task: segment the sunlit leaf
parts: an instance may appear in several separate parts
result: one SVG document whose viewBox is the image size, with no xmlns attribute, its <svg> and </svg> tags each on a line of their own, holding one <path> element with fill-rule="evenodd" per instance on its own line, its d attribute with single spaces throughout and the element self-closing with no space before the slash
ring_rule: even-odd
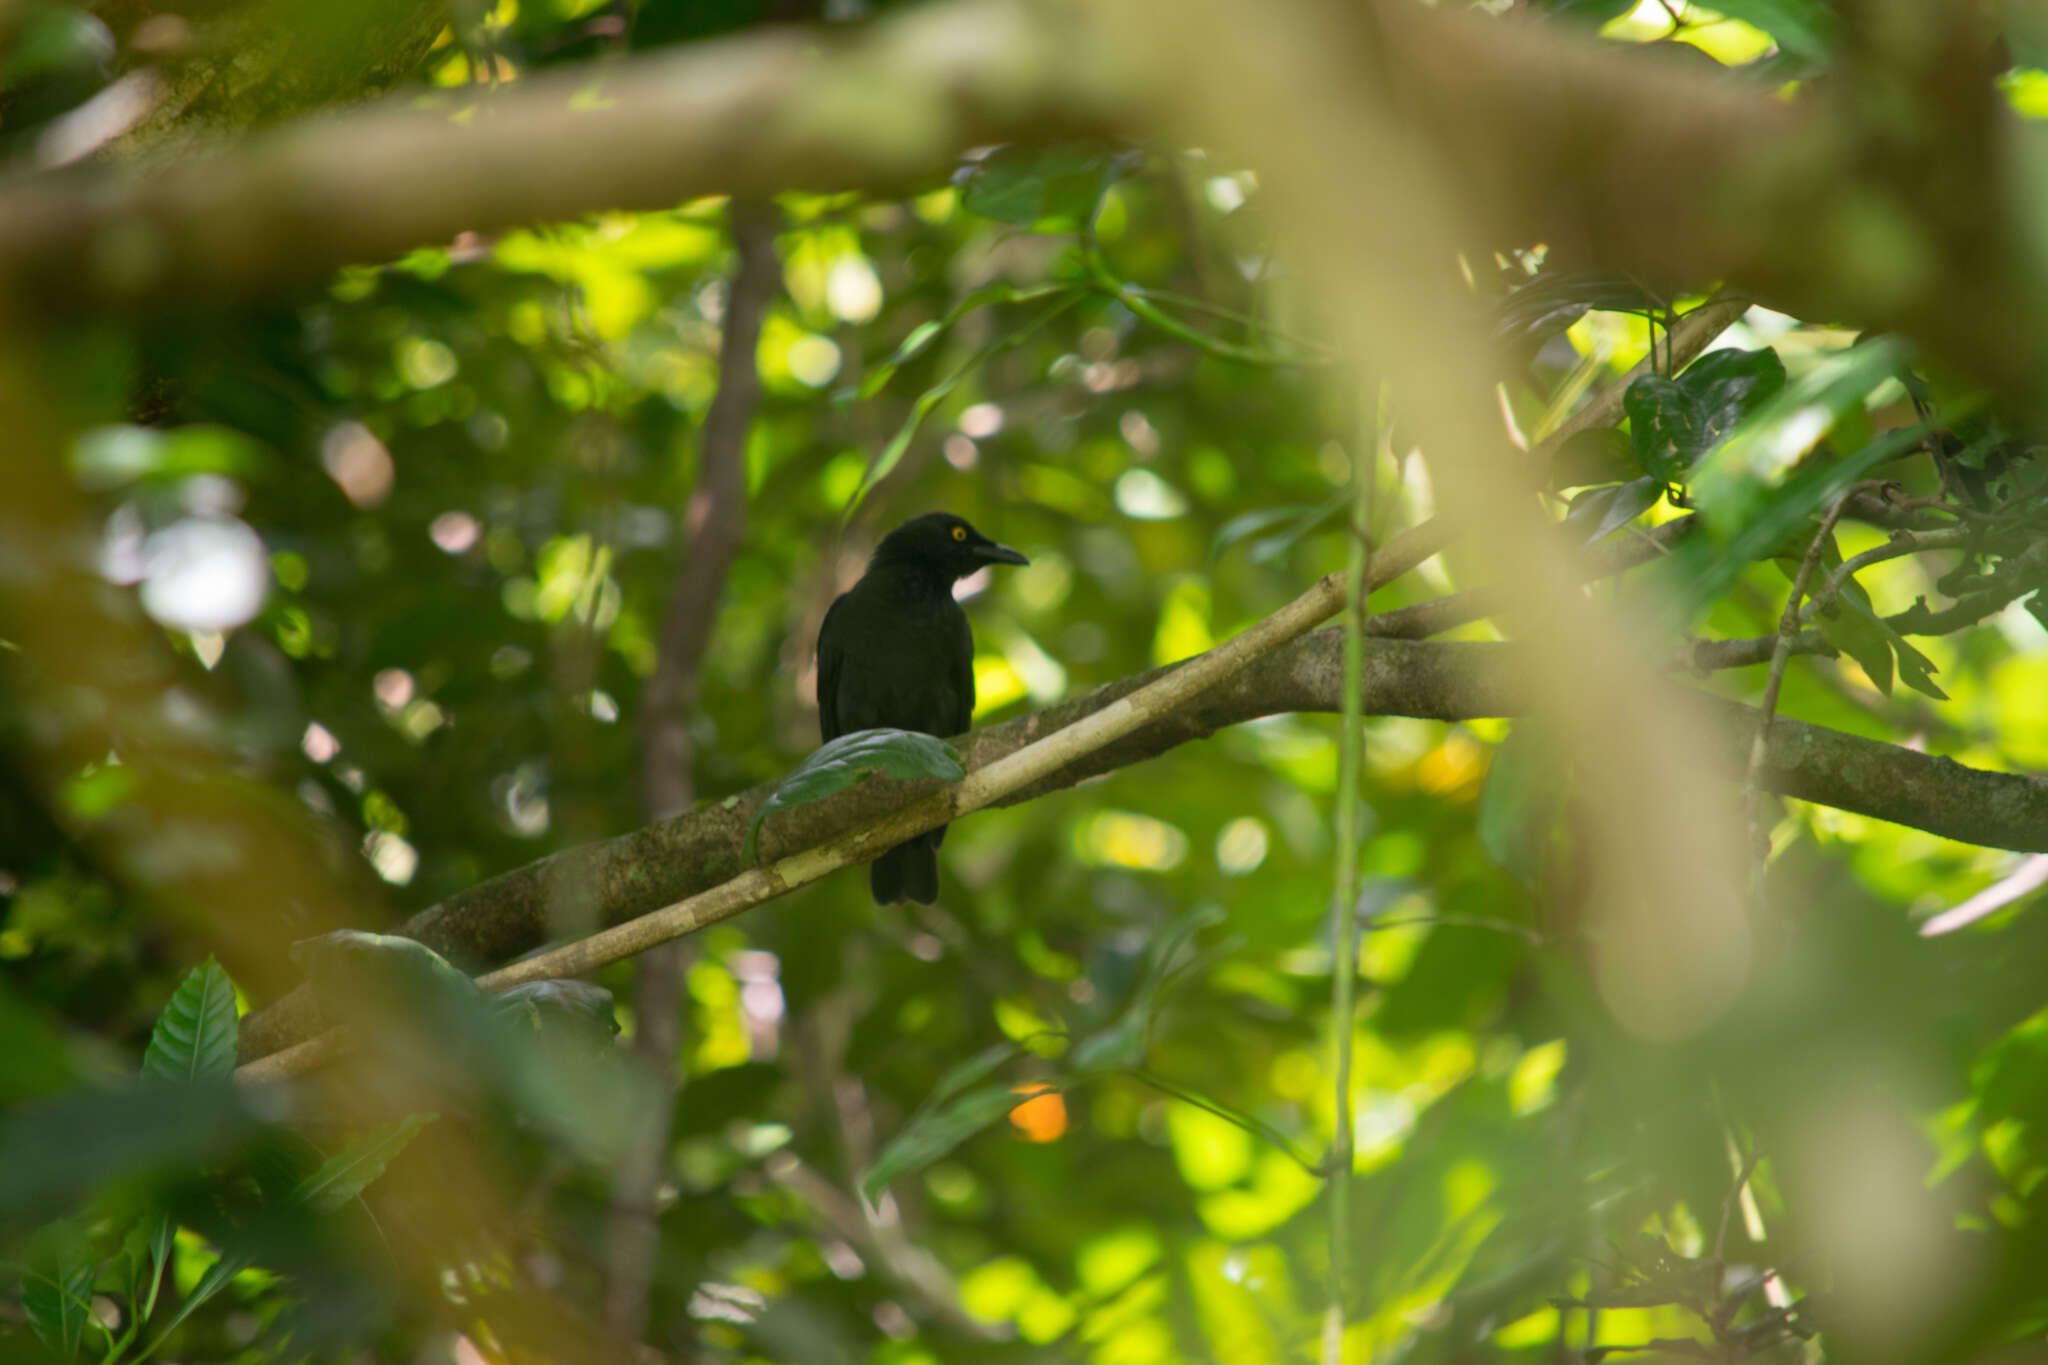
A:
<svg viewBox="0 0 2048 1365">
<path fill-rule="evenodd" d="M 1715 0 L 1712 8 L 1723 15 L 1741 20 L 1769 34 L 1783 50 L 1814 62 L 1823 62 L 1831 58 L 1840 46 L 1841 23 L 1838 15 L 1819 0 Z"/>
<path fill-rule="evenodd" d="M 235 990 L 224 969 L 211 958 L 187 974 L 157 1020 L 142 1062 L 142 1076 L 178 1081 L 231 1076 L 235 1066 L 238 1044 Z"/>
<path fill-rule="evenodd" d="M 755 860 L 758 831 L 768 814 L 823 800 L 874 775 L 900 780 L 923 778 L 957 781 L 966 775 L 957 754 L 943 740 L 917 732 L 879 727 L 843 735 L 821 746 L 779 783 L 757 810 L 742 847 L 742 864 L 750 864 Z"/>
</svg>

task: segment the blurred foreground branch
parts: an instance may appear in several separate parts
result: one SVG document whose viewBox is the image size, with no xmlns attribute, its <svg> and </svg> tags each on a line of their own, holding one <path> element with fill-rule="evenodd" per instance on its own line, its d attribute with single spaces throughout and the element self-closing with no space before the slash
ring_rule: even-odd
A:
<svg viewBox="0 0 2048 1365">
<path fill-rule="evenodd" d="M 711 194 L 763 197 L 790 190 L 894 189 L 941 179 L 968 149 L 1011 140 L 1161 136 L 1175 85 L 1174 44 L 1192 39 L 1169 8 L 953 0 L 850 30 L 768 30 L 591 68 L 527 76 L 501 92 L 449 91 L 318 117 L 195 155 L 150 175 L 23 176 L 0 188 L 0 298 L 63 309 L 199 297 L 217 303 L 319 282 L 340 264 L 379 260 L 474 232 L 616 209 L 657 209 Z M 1304 43 L 1385 104 L 1412 148 L 1462 168 L 1459 198 L 1494 242 L 1551 242 L 1553 256 L 1694 287 L 1725 278 L 1790 311 L 1912 331 L 1993 383 L 2025 387 L 2048 356 L 2048 290 L 2019 192 L 2034 135 L 1998 108 L 1983 59 L 1929 92 L 1924 128 L 1884 117 L 1852 87 L 1783 101 L 1738 79 L 1599 41 L 1561 25 L 1377 0 L 1297 15 Z M 1308 72 L 1240 63 L 1231 68 L 1244 108 L 1296 99 Z M 1218 9 L 1201 45 L 1225 52 L 1258 41 L 1270 18 L 1250 7 Z M 1870 253 L 1871 242 L 1912 245 L 1912 258 L 1952 264 L 1916 273 Z M 1966 43 L 1975 24 L 1939 22 Z M 1940 194 L 1909 177 L 1940 173 Z"/>
</svg>

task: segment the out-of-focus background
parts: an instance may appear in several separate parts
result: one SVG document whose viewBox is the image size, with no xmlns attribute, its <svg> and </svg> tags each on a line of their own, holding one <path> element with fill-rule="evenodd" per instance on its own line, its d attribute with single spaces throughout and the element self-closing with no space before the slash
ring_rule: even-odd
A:
<svg viewBox="0 0 2048 1365">
<path fill-rule="evenodd" d="M 2048 76 L 2038 8 L 1799 0 L 1203 6 L 379 0 L 366 7 L 7 0 L 0 18 L 0 384 L 10 425 L 0 501 L 0 1358 L 73 1361 L 1151 1362 L 2029 1359 L 2048 1330 L 2048 975 L 2043 975 L 2048 736 L 2041 182 Z M 1417 526 L 1448 546 L 1373 595 L 1350 672 L 1333 624 L 1073 778 L 952 825 L 937 905 L 875 907 L 856 868 L 596 974 L 490 1001 L 458 977 L 682 899 L 738 873 L 752 808 L 817 745 L 812 649 L 823 612 L 891 526 L 952 510 L 1032 561 L 964 582 L 982 727 L 999 726 L 1205 651 Z M 887 807 L 877 783 L 769 818 L 761 849 L 779 858 Z M 275 1080 L 230 1079 L 247 1062 L 346 1022 L 350 1045 Z M 1338 715 L 1348 688 L 1366 713 L 1348 765 Z"/>
</svg>

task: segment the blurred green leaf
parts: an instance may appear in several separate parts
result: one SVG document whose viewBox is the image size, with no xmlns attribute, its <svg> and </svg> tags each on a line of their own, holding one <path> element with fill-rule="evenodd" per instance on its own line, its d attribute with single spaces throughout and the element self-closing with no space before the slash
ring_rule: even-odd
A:
<svg viewBox="0 0 2048 1365">
<path fill-rule="evenodd" d="M 387 1124 L 367 1133 L 325 1161 L 318 1169 L 304 1179 L 294 1193 L 294 1199 L 316 1210 L 330 1212 L 349 1202 L 376 1180 L 419 1131 L 439 1116 L 432 1114 L 416 1114 Z"/>
<path fill-rule="evenodd" d="M 129 425 L 97 427 L 79 435 L 69 461 L 75 478 L 83 487 L 98 491 L 114 490 L 142 480 L 179 479 L 199 474 L 211 474 L 245 481 L 266 473 L 271 456 L 264 444 L 231 427 L 199 424 L 165 430 Z"/>
<path fill-rule="evenodd" d="M 22 1309 L 38 1339 L 61 1361 L 80 1360 L 87 1327 L 96 1325 L 92 1310 L 93 1285 L 98 1267 L 84 1229 L 71 1219 L 63 1219 L 39 1232 L 22 1284 Z"/>
<path fill-rule="evenodd" d="M 1840 47 L 1842 26 L 1839 16 L 1820 0 L 1716 0 L 1713 8 L 1723 15 L 1741 20 L 1769 34 L 1784 51 L 1815 62 L 1824 62 L 1832 58 Z"/>
<path fill-rule="evenodd" d="M 1702 355 L 1675 380 L 1649 374 L 1636 380 L 1624 395 L 1624 409 L 1630 419 L 1634 450 L 1639 465 L 1650 476 L 1666 483 L 1682 483 L 1696 464 L 1738 426 L 1784 388 L 1785 368 L 1773 350 L 1719 350 Z"/>
<path fill-rule="evenodd" d="M 971 1137 L 1003 1119 L 1013 1109 L 1044 1090 L 1044 1086 L 1023 1093 L 1001 1084 L 972 1088 L 946 1104 L 920 1112 L 885 1146 L 862 1181 L 862 1195 L 872 1203 L 898 1177 L 924 1168 L 949 1153 Z"/>
<path fill-rule="evenodd" d="M 231 1077 L 236 1063 L 238 1039 L 235 991 L 224 969 L 211 957 L 204 964 L 188 973 L 157 1020 L 142 1062 L 141 1073 L 145 1077 L 179 1081 Z"/>
<path fill-rule="evenodd" d="M 1093 218 L 1097 204 L 1116 174 L 1115 150 L 1102 144 L 1067 143 L 1044 146 L 1009 145 L 997 148 L 968 169 L 961 183 L 962 206 L 979 216 L 1043 232 L 1077 231 Z"/>
<path fill-rule="evenodd" d="M 943 740 L 916 732 L 878 727 L 843 735 L 821 746 L 782 780 L 758 808 L 744 840 L 741 859 L 744 866 L 755 862 L 759 827 L 770 813 L 823 800 L 876 774 L 898 780 L 927 778 L 956 782 L 966 775 L 958 756 Z"/>
</svg>

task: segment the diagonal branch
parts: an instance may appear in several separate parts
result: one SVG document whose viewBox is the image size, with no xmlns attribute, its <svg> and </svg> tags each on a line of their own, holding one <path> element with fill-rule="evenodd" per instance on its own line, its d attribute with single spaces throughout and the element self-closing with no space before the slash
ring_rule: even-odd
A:
<svg viewBox="0 0 2048 1365">
<path fill-rule="evenodd" d="M 754 810 L 771 790 L 772 783 L 611 840 L 559 853 L 486 881 L 413 918 L 403 931 L 448 955 L 476 962 L 503 961 L 546 941 L 545 888 L 562 877 L 593 885 L 603 917 L 613 923 L 716 886 L 741 871 L 738 854 Z M 2048 778 L 1973 769 L 1943 758 L 1779 716 L 1759 782 L 1763 789 L 1989 847 L 2048 853 Z M 1272 653 L 1183 707 L 1005 796 L 1002 805 L 1027 800 L 1124 768 L 1236 724 L 1276 714 L 1336 711 L 1342 699 L 1341 644 L 1336 631 L 1323 629 Z M 1524 714 L 1528 706 L 1526 646 L 1489 643 L 1425 643 L 1385 640 L 1367 642 L 1364 707 L 1368 714 L 1448 721 Z M 921 785 L 869 782 L 778 817 L 762 834 L 763 857 L 777 858 L 836 839 L 900 805 Z M 1078 719 L 1105 708 L 1171 670 L 1156 670 L 1119 680 L 1042 711 L 975 731 L 960 742 L 973 772 Z M 243 1055 L 260 1058 L 311 1034 L 319 1023 L 308 996 L 301 991 L 243 1020 Z M 1731 756 L 1745 755 L 1759 714 L 1752 707 L 1715 700 L 1716 742 Z"/>
</svg>

